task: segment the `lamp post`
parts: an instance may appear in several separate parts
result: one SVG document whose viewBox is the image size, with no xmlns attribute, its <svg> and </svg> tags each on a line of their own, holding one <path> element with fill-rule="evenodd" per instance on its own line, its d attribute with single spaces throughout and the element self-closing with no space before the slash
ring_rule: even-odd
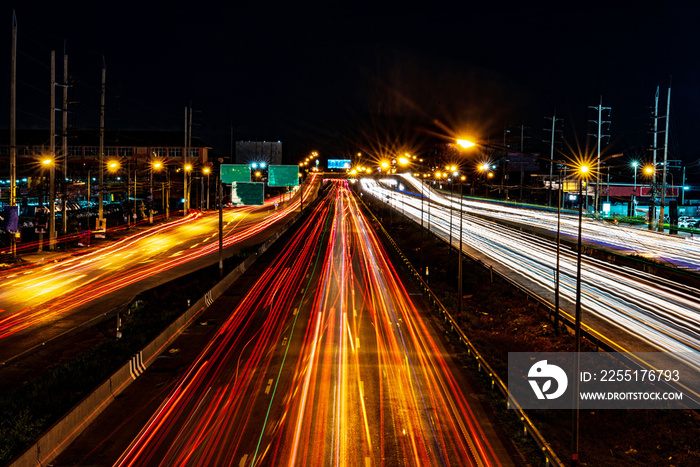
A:
<svg viewBox="0 0 700 467">
<path fill-rule="evenodd" d="M 87 176 L 87 219 L 86 223 L 87 237 L 87 245 L 89 246 L 91 237 L 90 232 L 90 210 L 91 188 L 91 169 L 89 169 Z"/>
<path fill-rule="evenodd" d="M 449 208 L 450 212 L 449 231 L 449 241 L 448 256 L 452 248 L 452 214 L 453 209 L 452 202 L 453 193 L 454 179 L 458 174 L 456 171 L 458 167 L 454 166 L 446 166 L 446 169 L 452 171 L 452 176 L 450 179 L 450 203 Z"/>
<path fill-rule="evenodd" d="M 559 309 L 559 296 L 560 274 L 560 256 L 561 234 L 561 213 L 563 189 L 562 182 L 562 173 L 560 167 L 559 172 L 558 201 L 557 218 L 557 245 L 556 262 L 555 285 L 555 299 L 554 328 L 558 333 Z"/>
<path fill-rule="evenodd" d="M 149 193 L 150 198 L 149 209 L 149 223 L 152 224 L 153 222 L 153 205 L 154 201 L 153 188 L 153 174 L 154 170 L 160 171 L 163 166 L 163 164 L 159 159 L 155 159 L 151 161 L 149 173 L 150 184 Z"/>
<path fill-rule="evenodd" d="M 50 176 L 49 199 L 49 250 L 52 251 L 55 249 L 56 238 L 55 223 L 55 156 L 53 154 L 43 160 L 42 164 L 49 167 Z M 63 214 L 65 217 L 65 212 Z"/>
<path fill-rule="evenodd" d="M 650 206 L 648 212 L 648 219 L 649 223 L 648 228 L 649 230 L 653 230 L 653 220 L 655 216 L 654 196 L 655 184 L 655 167 L 648 165 L 644 169 L 645 174 L 650 180 Z"/>
<path fill-rule="evenodd" d="M 579 394 L 580 377 L 579 379 L 580 357 L 581 321 L 581 273 L 582 251 L 582 199 L 584 179 L 587 179 L 589 172 L 589 168 L 586 164 L 578 166 L 579 190 L 578 234 L 576 295 L 575 308 L 575 360 L 574 371 L 575 387 L 573 392 L 574 404 L 574 414 L 572 418 L 572 466 L 578 466 L 579 434 L 579 405 L 580 401 Z"/>
<path fill-rule="evenodd" d="M 209 179 L 211 169 L 208 165 L 202 169 L 203 174 L 206 175 L 207 180 L 206 187 L 207 187 L 206 192 L 206 210 L 209 210 L 209 194 L 210 190 Z"/>
<path fill-rule="evenodd" d="M 462 223 L 463 215 L 463 185 L 466 178 L 463 174 L 460 178 L 460 208 L 459 239 L 458 264 L 458 322 L 461 323 L 462 313 L 462 299 L 463 295 L 462 288 L 463 277 L 462 268 L 462 259 L 463 237 L 463 227 Z"/>
<path fill-rule="evenodd" d="M 637 174 L 639 163 L 639 162 L 635 160 L 631 162 L 631 165 L 633 169 L 634 175 L 634 189 L 633 194 L 631 198 L 631 216 L 629 217 L 634 217 L 635 212 L 636 200 L 636 192 L 637 186 L 636 188 L 637 180 Z"/>
<path fill-rule="evenodd" d="M 192 169 L 192 165 L 189 163 L 185 163 L 183 169 L 183 181 L 184 179 L 183 196 L 184 201 L 183 204 L 183 216 L 187 216 L 189 207 L 189 193 L 188 180 L 189 174 Z"/>
<path fill-rule="evenodd" d="M 223 184 L 221 178 L 221 165 L 225 159 L 219 157 L 219 174 L 217 184 L 217 195 L 219 214 L 219 240 L 218 244 L 219 256 L 219 278 L 223 277 Z"/>
</svg>

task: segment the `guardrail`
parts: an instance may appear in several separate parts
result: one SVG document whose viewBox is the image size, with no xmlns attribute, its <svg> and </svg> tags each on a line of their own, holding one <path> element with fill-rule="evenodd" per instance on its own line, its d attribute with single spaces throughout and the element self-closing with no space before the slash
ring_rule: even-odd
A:
<svg viewBox="0 0 700 467">
<path fill-rule="evenodd" d="M 484 359 L 481 354 L 458 325 L 455 319 L 442 303 L 437 296 L 424 281 L 419 271 L 418 272 L 371 210 L 367 206 L 362 199 L 358 197 L 367 210 L 380 227 L 385 236 L 395 249 L 410 271 L 414 276 L 427 295 L 432 305 L 436 306 L 450 326 L 452 331 L 458 335 L 461 343 L 466 346 L 468 354 L 474 358 L 478 366 L 478 371 L 482 372 L 482 366 L 491 381 L 491 388 L 497 388 L 504 397 L 509 408 L 513 406 L 512 410 L 517 414 L 523 426 L 524 433 L 529 435 L 541 450 L 544 457 L 546 465 L 564 466 L 550 445 L 514 398 L 509 395 L 507 386 L 488 363 Z M 474 260 L 485 266 L 481 261 L 470 256 Z"/>
</svg>

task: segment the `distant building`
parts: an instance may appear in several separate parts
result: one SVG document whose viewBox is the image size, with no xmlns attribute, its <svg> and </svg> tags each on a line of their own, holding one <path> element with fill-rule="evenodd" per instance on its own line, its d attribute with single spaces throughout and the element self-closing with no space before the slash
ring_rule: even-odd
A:
<svg viewBox="0 0 700 467">
<path fill-rule="evenodd" d="M 174 166 L 182 163 L 185 152 L 185 141 L 184 132 L 174 131 L 132 131 L 107 129 L 105 133 L 104 144 L 104 163 L 113 158 L 119 159 L 124 165 L 129 162 L 133 165 L 144 166 L 154 154 L 165 161 L 170 166 Z M 68 138 L 67 155 L 62 154 L 62 138 L 57 136 L 55 140 L 55 148 L 58 172 L 62 171 L 65 159 L 67 167 L 66 179 L 80 178 L 86 169 L 96 169 L 99 161 L 99 144 L 100 138 L 98 130 L 72 130 Z M 49 154 L 50 150 L 49 134 L 47 130 L 16 130 L 17 154 L 17 177 L 30 176 L 36 171 L 36 164 L 42 156 Z M 198 139 L 193 137 L 187 161 L 196 166 L 208 165 L 209 160 L 208 152 L 211 148 Z M 0 158 L 3 162 L 0 166 L 0 178 L 9 178 L 10 135 L 8 130 L 0 130 Z"/>
<path fill-rule="evenodd" d="M 236 141 L 235 163 L 248 165 L 252 163 L 259 163 L 263 162 L 267 165 L 282 165 L 282 144 L 280 141 L 274 142 Z"/>
</svg>

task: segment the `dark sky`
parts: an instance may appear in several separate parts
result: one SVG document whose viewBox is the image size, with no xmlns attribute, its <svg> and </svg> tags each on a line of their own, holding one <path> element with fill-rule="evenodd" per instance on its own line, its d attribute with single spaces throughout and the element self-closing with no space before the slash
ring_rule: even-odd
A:
<svg viewBox="0 0 700 467">
<path fill-rule="evenodd" d="M 99 123 L 99 85 L 103 55 L 107 68 L 107 126 L 129 129 L 183 129 L 184 109 L 191 102 L 195 112 L 195 132 L 222 154 L 228 154 L 231 126 L 236 139 L 283 140 L 286 156 L 295 159 L 316 148 L 337 154 L 390 146 L 405 137 L 410 145 L 431 134 L 455 134 L 468 131 L 481 138 L 501 143 L 505 127 L 525 124 L 537 151 L 550 115 L 563 116 L 566 139 L 584 146 L 592 107 L 600 102 L 611 108 L 611 151 L 643 151 L 649 143 L 650 112 L 657 86 L 661 86 L 660 113 L 665 114 L 665 96 L 672 75 L 670 148 L 673 157 L 690 163 L 699 159 L 697 126 L 700 121 L 699 69 L 700 7 L 697 2 L 672 3 L 625 2 L 625 6 L 612 2 L 516 2 L 432 2 L 320 4 L 261 2 L 221 4 L 190 2 L 186 8 L 163 2 L 160 6 L 119 2 L 74 2 L 47 7 L 44 2 L 22 2 L 15 6 L 19 26 L 18 61 L 18 128 L 48 128 L 49 51 L 57 50 L 57 80 L 62 81 L 62 55 L 65 41 L 74 86 L 70 89 L 74 127 L 97 127 Z M 5 26 L 2 43 L 6 64 L 0 81 L 1 127 L 9 127 L 9 68 L 12 4 L 0 8 Z"/>
</svg>

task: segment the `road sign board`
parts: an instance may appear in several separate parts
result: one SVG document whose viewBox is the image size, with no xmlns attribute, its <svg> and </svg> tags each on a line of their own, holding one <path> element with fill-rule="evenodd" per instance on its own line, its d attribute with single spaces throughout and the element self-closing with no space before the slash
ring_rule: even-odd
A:
<svg viewBox="0 0 700 467">
<path fill-rule="evenodd" d="M 231 196 L 232 204 L 239 206 L 262 206 L 264 203 L 264 183 L 239 182 L 232 182 L 232 192 Z"/>
<path fill-rule="evenodd" d="M 268 186 L 272 187 L 295 186 L 299 185 L 299 174 L 298 166 L 294 165 L 269 165 L 268 182 Z"/>
<path fill-rule="evenodd" d="M 235 182 L 251 182 L 251 170 L 249 165 L 237 164 L 221 164 L 221 179 L 222 183 L 229 184 Z"/>
</svg>

